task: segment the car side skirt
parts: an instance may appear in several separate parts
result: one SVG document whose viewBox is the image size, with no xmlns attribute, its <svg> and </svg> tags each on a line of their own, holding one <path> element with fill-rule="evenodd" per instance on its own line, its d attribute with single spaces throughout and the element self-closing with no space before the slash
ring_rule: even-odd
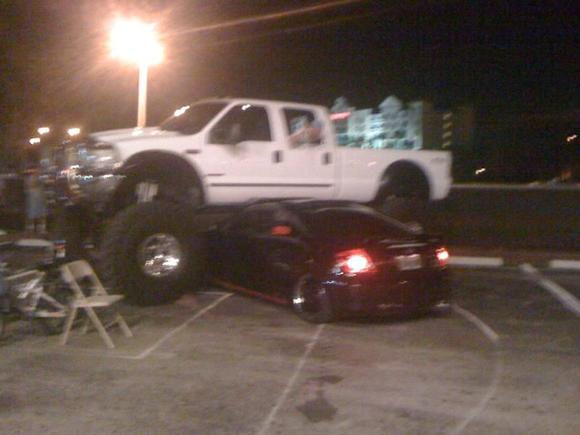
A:
<svg viewBox="0 0 580 435">
<path fill-rule="evenodd" d="M 227 282 L 220 279 L 214 279 L 213 282 L 217 285 L 221 287 L 226 289 L 244 294 L 255 297 L 271 302 L 281 305 L 288 305 L 289 301 L 286 299 L 262 293 L 258 291 L 250 289 Z"/>
</svg>

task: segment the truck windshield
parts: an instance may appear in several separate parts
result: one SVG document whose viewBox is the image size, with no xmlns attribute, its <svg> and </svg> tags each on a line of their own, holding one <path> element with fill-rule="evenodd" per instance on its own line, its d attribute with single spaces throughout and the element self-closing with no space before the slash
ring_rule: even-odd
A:
<svg viewBox="0 0 580 435">
<path fill-rule="evenodd" d="M 167 131 L 175 131 L 180 133 L 189 135 L 197 133 L 223 109 L 227 103 L 213 102 L 211 103 L 203 103 L 194 105 L 177 110 L 174 115 L 170 117 L 161 123 L 160 128 Z"/>
</svg>

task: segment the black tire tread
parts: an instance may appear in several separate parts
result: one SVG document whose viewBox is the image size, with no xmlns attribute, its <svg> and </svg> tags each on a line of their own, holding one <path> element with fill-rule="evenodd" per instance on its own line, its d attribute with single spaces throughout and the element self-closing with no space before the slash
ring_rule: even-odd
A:
<svg viewBox="0 0 580 435">
<path fill-rule="evenodd" d="M 130 276 L 127 269 L 127 251 L 134 228 L 145 227 L 167 219 L 171 219 L 183 226 L 183 234 L 191 235 L 193 241 L 195 234 L 208 228 L 205 221 L 197 216 L 193 207 L 189 205 L 162 201 L 154 201 L 132 205 L 118 213 L 111 221 L 105 231 L 99 255 L 98 268 L 105 284 L 118 293 L 125 294 L 129 302 L 139 305 L 152 305 L 170 302 L 180 296 L 184 290 L 183 282 L 176 283 L 171 292 L 165 292 L 161 293 L 142 288 L 135 278 Z M 196 286 L 195 277 L 189 277 L 188 286 Z"/>
<path fill-rule="evenodd" d="M 307 322 L 316 324 L 331 323 L 335 321 L 337 317 L 328 294 L 326 294 L 323 302 L 323 306 L 321 310 L 315 313 L 309 313 L 296 309 L 291 299 L 290 304 L 295 314 L 303 320 L 307 321 Z M 298 279 L 295 285 L 296 286 L 304 279 L 304 275 Z M 294 298 L 294 290 L 291 297 Z"/>
</svg>

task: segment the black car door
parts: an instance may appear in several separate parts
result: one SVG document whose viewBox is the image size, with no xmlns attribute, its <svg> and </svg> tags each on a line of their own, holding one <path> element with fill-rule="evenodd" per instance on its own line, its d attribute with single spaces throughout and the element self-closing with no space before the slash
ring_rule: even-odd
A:
<svg viewBox="0 0 580 435">
<path fill-rule="evenodd" d="M 276 203 L 267 203 L 251 206 L 244 211 L 228 225 L 224 228 L 220 237 L 220 254 L 222 275 L 223 279 L 233 284 L 268 295 L 276 297 L 287 293 L 288 285 L 295 280 L 299 269 L 296 265 L 304 263 L 304 245 L 300 239 L 299 226 L 289 213 Z"/>
<path fill-rule="evenodd" d="M 259 212 L 250 207 L 238 215 L 221 229 L 219 236 L 219 240 L 216 246 L 217 255 L 215 255 L 216 259 L 219 263 L 216 268 L 220 271 L 220 278 L 232 284 L 249 288 L 253 287 L 256 265 L 256 261 L 252 241 L 253 237 L 258 229 L 256 217 Z"/>
<path fill-rule="evenodd" d="M 292 286 L 304 270 L 307 259 L 306 248 L 303 242 L 297 237 L 293 237 L 289 235 L 275 235 L 270 234 L 254 238 L 254 243 L 256 254 L 256 258 L 260 259 L 256 266 L 257 272 L 255 277 L 256 289 L 262 292 L 277 297 L 285 299 L 291 289 Z M 277 225 L 273 228 L 289 228 L 289 226 L 283 225 Z"/>
<path fill-rule="evenodd" d="M 260 227 L 252 236 L 251 241 L 253 257 L 255 261 L 253 271 L 254 275 L 253 280 L 257 291 L 277 297 L 285 298 L 292 284 L 303 271 L 307 256 L 307 245 L 304 241 L 300 221 L 294 214 L 278 205 L 269 215 L 263 217 Z"/>
</svg>

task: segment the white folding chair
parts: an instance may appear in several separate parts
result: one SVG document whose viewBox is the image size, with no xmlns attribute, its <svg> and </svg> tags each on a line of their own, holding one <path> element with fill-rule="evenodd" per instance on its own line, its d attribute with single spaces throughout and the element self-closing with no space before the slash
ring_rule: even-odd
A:
<svg viewBox="0 0 580 435">
<path fill-rule="evenodd" d="M 92 268 L 85 260 L 80 260 L 68 263 L 60 267 L 61 274 L 64 280 L 70 287 L 73 290 L 74 298 L 71 303 L 70 311 L 66 320 L 60 342 L 63 346 L 66 344 L 75 319 L 79 309 L 84 309 L 88 317 L 82 332 L 86 334 L 89 324 L 89 322 L 93 324 L 108 348 L 115 348 L 114 344 L 107 332 L 106 328 L 100 320 L 95 311 L 96 308 L 101 308 L 110 307 L 124 298 L 124 295 L 109 295 Z M 132 333 L 124 319 L 119 312 L 115 309 L 115 318 L 111 324 L 117 323 L 126 337 L 133 337 Z M 86 280 L 90 283 L 90 295 L 86 295 L 83 291 L 81 281 Z"/>
</svg>

